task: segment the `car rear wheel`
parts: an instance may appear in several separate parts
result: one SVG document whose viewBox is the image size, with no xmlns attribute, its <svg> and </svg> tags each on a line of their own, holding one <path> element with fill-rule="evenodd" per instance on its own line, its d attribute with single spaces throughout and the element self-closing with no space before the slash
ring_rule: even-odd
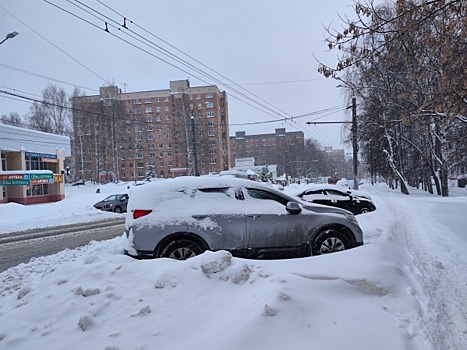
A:
<svg viewBox="0 0 467 350">
<path fill-rule="evenodd" d="M 172 241 L 165 246 L 160 255 L 160 257 L 164 257 L 179 260 L 185 260 L 189 258 L 193 257 L 202 253 L 205 251 L 199 243 L 189 239 L 183 238 Z"/>
<path fill-rule="evenodd" d="M 369 213 L 370 211 L 370 209 L 366 207 L 362 207 L 364 208 L 361 208 L 358 214 L 360 214 Z"/>
<path fill-rule="evenodd" d="M 342 251 L 350 248 L 350 244 L 349 240 L 344 233 L 341 232 L 334 229 L 328 229 L 318 234 L 314 240 L 312 244 L 312 255 L 320 255 L 325 254 Z"/>
</svg>

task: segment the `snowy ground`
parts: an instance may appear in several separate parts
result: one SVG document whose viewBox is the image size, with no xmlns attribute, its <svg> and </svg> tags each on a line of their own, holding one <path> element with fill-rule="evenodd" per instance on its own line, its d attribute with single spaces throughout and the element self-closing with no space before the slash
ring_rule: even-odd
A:
<svg viewBox="0 0 467 350">
<path fill-rule="evenodd" d="M 184 349 L 356 349 L 360 350 L 389 349 L 467 349 L 467 189 L 452 188 L 453 197 L 442 198 L 414 190 L 409 197 L 380 185 L 363 187 L 372 197 L 377 207 L 375 212 L 357 216 L 365 235 L 365 246 L 332 255 L 289 260 L 261 261 L 232 258 L 227 252 L 210 252 L 183 262 L 164 259 L 138 261 L 123 255 L 121 237 L 91 244 L 76 250 L 67 250 L 51 256 L 34 259 L 0 274 L 0 349 L 101 349 L 105 350 Z M 93 220 L 118 214 L 98 212 L 91 205 L 109 194 L 127 190 L 125 185 L 101 185 L 101 194 L 95 194 L 96 186 L 79 187 L 67 187 L 67 199 L 61 202 L 27 207 L 13 204 L 0 205 L 0 215 L 3 232 L 48 225 Z"/>
</svg>

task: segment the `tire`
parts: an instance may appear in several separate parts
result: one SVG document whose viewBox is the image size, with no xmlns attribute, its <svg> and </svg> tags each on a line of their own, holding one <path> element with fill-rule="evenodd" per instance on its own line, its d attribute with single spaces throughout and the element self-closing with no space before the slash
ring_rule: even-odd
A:
<svg viewBox="0 0 467 350">
<path fill-rule="evenodd" d="M 122 208 L 120 206 L 116 206 L 114 209 L 114 212 L 117 213 L 122 213 Z"/>
<path fill-rule="evenodd" d="M 195 256 L 203 253 L 206 250 L 199 243 L 193 240 L 185 238 L 181 238 L 170 242 L 164 247 L 160 254 L 160 257 L 164 257 L 179 260 L 185 260 Z"/>
<path fill-rule="evenodd" d="M 369 213 L 370 211 L 371 210 L 367 207 L 364 207 L 360 209 L 358 213 L 359 214 Z"/>
<path fill-rule="evenodd" d="M 350 244 L 349 240 L 345 234 L 334 229 L 328 229 L 317 234 L 313 242 L 311 247 L 312 255 L 319 255 L 337 252 L 345 250 L 350 248 Z"/>
</svg>

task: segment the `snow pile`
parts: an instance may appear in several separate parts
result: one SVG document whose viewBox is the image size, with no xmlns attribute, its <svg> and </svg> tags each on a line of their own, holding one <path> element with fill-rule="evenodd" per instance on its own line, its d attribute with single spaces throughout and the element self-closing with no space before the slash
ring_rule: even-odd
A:
<svg viewBox="0 0 467 350">
<path fill-rule="evenodd" d="M 168 259 L 136 260 L 122 254 L 122 237 L 102 242 L 94 242 L 77 250 L 67 250 L 48 257 L 37 258 L 1 273 L 0 280 L 0 349 L 105 349 L 110 350 L 167 348 L 184 349 L 347 349 L 467 349 L 466 303 L 467 299 L 466 239 L 461 235 L 467 222 L 465 216 L 457 222 L 444 218 L 447 214 L 466 209 L 467 196 L 445 199 L 423 194 L 407 197 L 381 186 L 367 188 L 376 204 L 377 210 L 357 217 L 364 231 L 366 245 L 336 254 L 299 259 L 263 261 L 233 258 L 227 251 L 209 252 L 185 261 L 176 261 Z"/>
</svg>

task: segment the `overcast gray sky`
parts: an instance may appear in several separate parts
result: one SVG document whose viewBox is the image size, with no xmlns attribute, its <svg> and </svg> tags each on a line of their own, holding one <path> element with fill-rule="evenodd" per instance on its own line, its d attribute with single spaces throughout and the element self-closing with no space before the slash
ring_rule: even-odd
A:
<svg viewBox="0 0 467 350">
<path fill-rule="evenodd" d="M 301 130 L 307 138 L 314 138 L 323 145 L 341 149 L 341 124 L 319 125 L 306 125 L 306 121 L 333 121 L 350 120 L 349 112 L 344 110 L 346 102 L 337 81 L 322 78 L 317 72 L 318 64 L 312 55 L 334 65 L 336 53 L 328 53 L 323 38 L 325 34 L 323 25 L 341 28 L 339 16 L 352 15 L 352 0 L 141 0 L 134 1 L 122 0 L 46 0 L 1 0 L 0 5 L 0 40 L 15 30 L 20 34 L 0 45 L 0 90 L 40 99 L 42 90 L 50 83 L 62 87 L 71 95 L 74 86 L 80 87 L 88 95 L 97 94 L 99 87 L 111 82 L 128 92 L 146 90 L 167 89 L 171 80 L 189 79 L 192 86 L 213 84 L 228 92 L 229 99 L 230 136 L 243 129 L 248 135 L 274 132 L 274 128 L 285 127 L 287 131 Z M 16 112 L 23 116 L 29 111 L 30 103 L 10 98 L 0 92 L 0 115 Z M 148 40 L 183 59 L 212 76 L 207 77 L 198 71 L 160 53 L 145 44 Z M 136 39 L 126 35 L 129 31 L 119 30 L 113 20 L 123 25 L 126 16 L 128 29 L 141 35 Z M 108 17 L 108 31 L 131 42 L 127 43 L 104 31 L 105 21 L 99 13 Z M 285 119 L 327 109 L 332 111 L 284 121 Z M 175 49 L 188 54 L 204 65 L 192 60 Z M 85 21 L 61 10 L 56 5 L 80 17 Z M 275 122 L 249 125 L 244 123 Z M 85 12 L 76 6 L 84 8 L 93 14 Z M 144 48 L 145 52 L 132 45 Z"/>
</svg>

